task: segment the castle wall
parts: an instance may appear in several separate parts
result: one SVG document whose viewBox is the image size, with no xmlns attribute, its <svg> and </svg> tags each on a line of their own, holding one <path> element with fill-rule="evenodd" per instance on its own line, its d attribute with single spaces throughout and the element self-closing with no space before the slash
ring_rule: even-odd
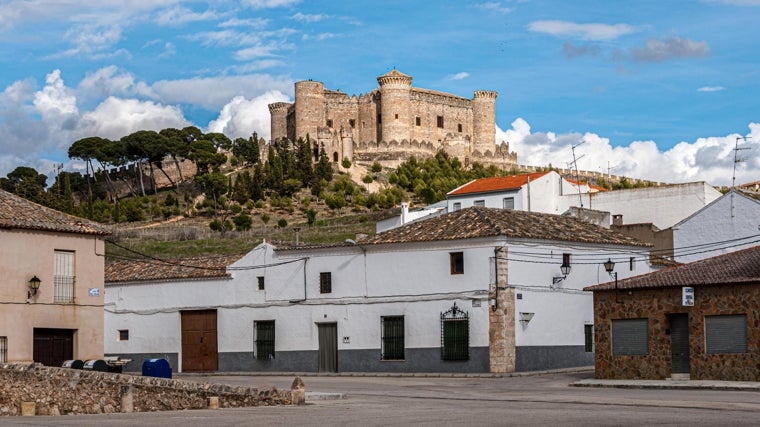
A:
<svg viewBox="0 0 760 427">
<path fill-rule="evenodd" d="M 305 137 L 307 134 L 312 136 L 317 135 L 319 126 L 325 126 L 325 95 L 324 86 L 321 82 L 309 81 L 295 82 L 295 125 L 296 137 L 292 141 L 296 141 L 298 137 Z"/>
<path fill-rule="evenodd" d="M 380 117 L 378 120 L 381 130 L 378 136 L 377 140 L 388 141 L 401 141 L 405 139 L 409 139 L 412 119 L 411 114 L 411 101 L 410 97 L 411 89 L 411 77 L 399 75 L 386 75 L 377 78 L 380 86 Z"/>
<path fill-rule="evenodd" d="M 469 100 L 438 92 L 413 89 L 411 95 L 411 103 L 413 115 L 412 120 L 412 132 L 407 138 L 413 140 L 420 140 L 438 142 L 443 142 L 449 133 L 467 136 L 472 134 L 472 109 Z M 443 126 L 438 128 L 438 116 L 443 118 Z M 420 126 L 416 125 L 416 117 L 420 117 Z"/>
<path fill-rule="evenodd" d="M 287 119 L 288 111 L 292 104 L 281 102 L 269 104 L 271 129 L 271 139 L 274 141 L 284 138 L 288 138 Z"/>
<path fill-rule="evenodd" d="M 495 100 L 498 93 L 494 91 L 475 91 L 472 103 L 473 128 L 472 132 L 473 148 L 481 152 L 492 149 L 495 139 Z"/>
</svg>

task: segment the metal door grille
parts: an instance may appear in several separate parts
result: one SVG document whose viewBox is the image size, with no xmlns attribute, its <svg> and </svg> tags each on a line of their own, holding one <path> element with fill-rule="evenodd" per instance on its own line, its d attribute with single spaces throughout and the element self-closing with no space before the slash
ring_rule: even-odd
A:
<svg viewBox="0 0 760 427">
<path fill-rule="evenodd" d="M 256 349 L 256 358 L 259 360 L 264 360 L 273 359 L 275 356 L 275 321 L 255 321 L 254 326 L 256 333 L 255 343 Z"/>
<path fill-rule="evenodd" d="M 469 360 L 469 314 L 458 308 L 455 303 L 450 310 L 441 313 L 441 359 L 447 361 L 454 361 Z"/>
<path fill-rule="evenodd" d="M 382 360 L 404 360 L 404 316 L 387 316 L 381 318 L 382 328 Z"/>
<path fill-rule="evenodd" d="M 0 363 L 6 363 L 7 361 L 7 337 L 2 336 L 4 337 L 0 337 Z"/>
</svg>

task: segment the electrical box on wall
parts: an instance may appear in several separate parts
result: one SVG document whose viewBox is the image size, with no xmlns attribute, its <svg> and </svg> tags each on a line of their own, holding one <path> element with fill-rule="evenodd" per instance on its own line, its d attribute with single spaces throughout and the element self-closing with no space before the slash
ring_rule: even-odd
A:
<svg viewBox="0 0 760 427">
<path fill-rule="evenodd" d="M 349 344 L 350 342 L 350 337 L 348 336 L 344 336 L 343 339 L 343 343 L 345 344 Z"/>
</svg>

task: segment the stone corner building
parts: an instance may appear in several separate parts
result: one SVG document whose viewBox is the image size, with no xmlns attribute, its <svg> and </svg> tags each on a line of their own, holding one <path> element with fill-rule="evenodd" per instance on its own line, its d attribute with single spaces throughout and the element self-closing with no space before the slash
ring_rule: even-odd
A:
<svg viewBox="0 0 760 427">
<path fill-rule="evenodd" d="M 648 379 L 683 378 L 705 380 L 760 381 L 760 288 L 760 245 L 750 248 L 619 281 L 588 287 L 583 290 L 594 291 L 595 354 L 596 377 L 600 379 Z M 693 305 L 684 305 L 685 296 L 693 290 Z"/>
<path fill-rule="evenodd" d="M 516 166 L 518 158 L 505 141 L 496 146 L 495 135 L 495 107 L 496 91 L 476 90 L 471 100 L 447 93 L 412 87 L 412 77 L 395 69 L 377 78 L 378 88 L 358 96 L 324 88 L 324 83 L 312 80 L 295 82 L 295 103 L 278 102 L 269 105 L 271 117 L 271 141 L 287 138 L 291 142 L 309 136 L 316 148 L 323 146 L 333 162 L 338 162 L 344 158 L 361 161 L 380 161 L 390 166 L 400 163 L 412 156 L 429 157 L 442 149 L 452 156 L 458 158 L 467 165 L 473 160 L 506 168 Z"/>
</svg>

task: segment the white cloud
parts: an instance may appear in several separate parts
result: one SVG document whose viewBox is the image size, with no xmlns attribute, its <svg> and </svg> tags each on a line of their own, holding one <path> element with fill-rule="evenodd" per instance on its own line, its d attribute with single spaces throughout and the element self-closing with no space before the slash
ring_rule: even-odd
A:
<svg viewBox="0 0 760 427">
<path fill-rule="evenodd" d="M 247 98 L 253 98 L 271 90 L 275 90 L 285 93 L 293 93 L 293 80 L 283 76 L 273 76 L 265 74 L 253 74 L 255 75 L 227 76 L 208 78 L 198 78 L 178 80 L 165 80 L 154 83 L 151 87 L 157 98 L 166 104 L 191 104 L 211 110 L 216 110 L 220 109 L 236 96 L 243 96 Z"/>
<path fill-rule="evenodd" d="M 483 3 L 476 4 L 476 7 L 483 10 L 491 12 L 495 12 L 505 14 L 512 12 L 513 9 L 505 6 L 498 2 L 485 2 Z"/>
<path fill-rule="evenodd" d="M 470 76 L 470 74 L 466 72 L 460 72 L 455 74 L 447 76 L 448 81 L 449 80 L 461 80 L 466 78 Z"/>
<path fill-rule="evenodd" d="M 90 24 L 74 26 L 65 33 L 64 39 L 73 45 L 73 47 L 60 54 L 62 56 L 108 54 L 112 47 L 120 41 L 122 37 L 121 27 L 117 25 L 93 25 Z"/>
<path fill-rule="evenodd" d="M 306 41 L 307 40 L 312 40 L 323 41 L 332 38 L 337 37 L 337 34 L 331 33 L 320 33 L 322 34 L 312 35 L 305 34 L 302 36 L 302 40 Z"/>
<path fill-rule="evenodd" d="M 54 122 L 60 125 L 77 116 L 78 112 L 76 97 L 72 94 L 70 89 L 65 86 L 60 74 L 60 70 L 55 70 L 46 76 L 46 87 L 41 91 L 35 93 L 34 100 L 34 105 L 44 121 Z"/>
<path fill-rule="evenodd" d="M 616 24 L 612 25 L 599 23 L 581 24 L 572 22 L 555 20 L 532 21 L 527 27 L 530 31 L 548 34 L 560 37 L 571 37 L 580 39 L 597 41 L 612 40 L 637 31 L 636 27 L 626 24 Z"/>
<path fill-rule="evenodd" d="M 253 29 L 258 29 L 265 28 L 269 23 L 269 19 L 259 18 L 250 18 L 246 19 L 232 18 L 218 25 L 223 28 L 232 27 L 249 27 Z"/>
<path fill-rule="evenodd" d="M 593 133 L 578 134 L 532 133 L 529 124 L 521 117 L 512 122 L 511 129 L 503 130 L 497 126 L 497 142 L 509 141 L 511 151 L 516 151 L 520 165 L 567 167 L 567 163 L 572 160 L 571 146 L 585 140 L 583 145 L 576 149 L 576 155 L 585 155 L 578 163 L 579 169 L 606 173 L 608 165 L 613 168 L 612 174 L 667 183 L 705 181 L 713 185 L 730 185 L 733 171 L 734 147 L 737 137 L 744 136 L 735 134 L 718 137 L 704 137 L 692 142 L 682 142 L 665 151 L 660 151 L 654 141 L 635 141 L 626 146 L 611 147 L 610 140 Z M 742 152 L 744 161 L 737 166 L 737 183 L 757 181 L 756 171 L 760 169 L 760 123 L 750 123 L 747 142 L 742 145 L 751 149 Z"/>
<path fill-rule="evenodd" d="M 291 16 L 291 19 L 295 20 L 295 21 L 311 23 L 318 22 L 329 18 L 329 15 L 323 14 L 304 14 L 299 12 Z"/>
<path fill-rule="evenodd" d="M 697 42 L 686 38 L 676 37 L 669 37 L 662 39 L 649 39 L 645 46 L 635 47 L 630 50 L 631 56 L 634 60 L 644 62 L 657 62 L 667 60 L 673 58 L 699 58 L 709 56 L 710 50 L 706 42 Z"/>
<path fill-rule="evenodd" d="M 159 25 L 170 26 L 176 26 L 188 23 L 195 22 L 209 21 L 219 18 L 216 12 L 209 10 L 201 12 L 196 12 L 183 6 L 177 5 L 166 9 L 157 14 L 156 21 Z"/>
<path fill-rule="evenodd" d="M 108 66 L 97 70 L 93 73 L 88 73 L 78 86 L 78 92 L 84 100 L 88 100 L 103 99 L 108 96 L 114 95 L 123 96 L 139 96 L 151 98 L 156 96 L 149 87 L 143 82 L 136 82 L 134 76 L 130 73 L 121 71 L 115 66 Z"/>
<path fill-rule="evenodd" d="M 697 89 L 698 92 L 714 92 L 723 91 L 725 88 L 722 86 L 705 86 Z"/>
<path fill-rule="evenodd" d="M 222 109 L 217 119 L 210 122 L 208 126 L 208 132 L 221 132 L 233 139 L 239 137 L 247 138 L 255 131 L 259 136 L 269 140 L 270 136 L 270 116 L 268 105 L 274 102 L 289 102 L 289 97 L 281 92 L 277 91 L 270 91 L 249 100 L 241 96 L 235 97 L 226 105 Z"/>
<path fill-rule="evenodd" d="M 182 128 L 191 124 L 184 117 L 181 110 L 175 106 L 167 106 L 148 101 L 141 101 L 134 99 L 124 99 L 113 97 L 109 97 L 92 111 L 82 115 L 80 128 L 77 133 L 84 136 L 91 136 L 96 135 L 104 138 L 117 139 L 139 130 L 153 130 L 158 131 L 165 128 L 172 127 Z"/>
<path fill-rule="evenodd" d="M 255 9 L 271 8 L 284 7 L 290 6 L 296 4 L 300 2 L 300 0 L 244 0 L 242 3 L 247 5 Z"/>
</svg>

